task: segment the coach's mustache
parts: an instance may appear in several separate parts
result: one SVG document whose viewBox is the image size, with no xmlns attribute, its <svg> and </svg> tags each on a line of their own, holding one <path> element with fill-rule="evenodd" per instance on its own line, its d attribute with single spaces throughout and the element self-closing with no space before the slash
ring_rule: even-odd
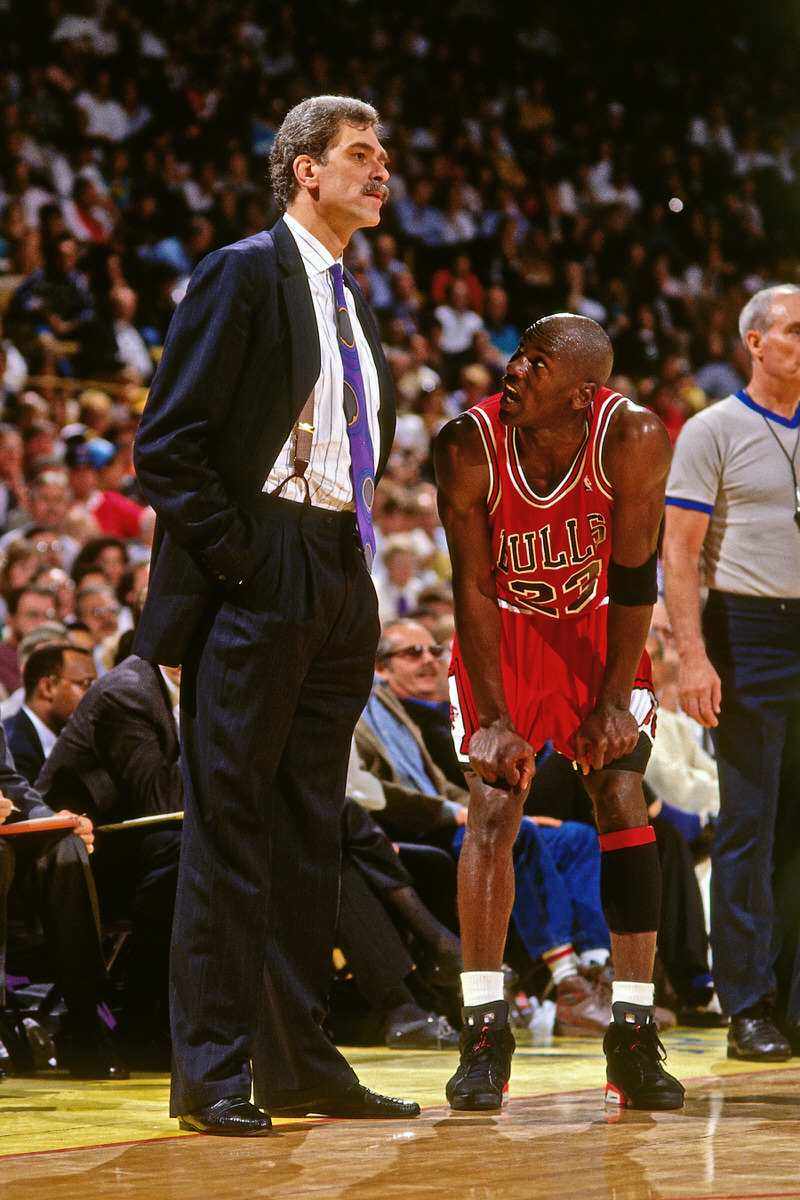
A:
<svg viewBox="0 0 800 1200">
<path fill-rule="evenodd" d="M 365 195 L 378 194 L 385 204 L 389 198 L 389 188 L 383 183 L 376 181 L 365 184 L 363 191 Z"/>
</svg>

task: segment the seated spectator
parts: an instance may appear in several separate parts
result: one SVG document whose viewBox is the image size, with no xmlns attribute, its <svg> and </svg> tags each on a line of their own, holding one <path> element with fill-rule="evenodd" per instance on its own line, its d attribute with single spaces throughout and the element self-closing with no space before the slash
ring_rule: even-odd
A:
<svg viewBox="0 0 800 1200">
<path fill-rule="evenodd" d="M 64 214 L 68 230 L 79 242 L 100 245 L 108 243 L 113 232 L 114 222 L 109 210 L 113 208 L 108 200 L 101 196 L 93 180 L 86 177 L 78 177 L 74 182 L 71 198 L 64 203 Z"/>
<path fill-rule="evenodd" d="M 98 569 L 113 588 L 117 588 L 127 568 L 129 559 L 125 542 L 116 536 L 103 535 L 88 540 L 80 550 L 73 564 L 72 573 L 76 581 L 85 577 L 84 568 Z"/>
<path fill-rule="evenodd" d="M 415 541 L 409 533 L 396 533 L 382 541 L 380 552 L 380 569 L 376 573 L 375 586 L 378 597 L 379 615 L 382 622 L 407 615 L 417 606 L 419 591 L 426 582 L 433 582 L 420 573 L 420 560 Z"/>
<path fill-rule="evenodd" d="M 454 255 L 451 264 L 434 272 L 430 285 L 430 295 L 433 303 L 437 305 L 446 303 L 449 299 L 452 285 L 457 279 L 465 282 L 469 295 L 469 307 L 478 314 L 482 311 L 484 303 L 484 289 L 473 269 L 472 259 L 469 254 L 462 250 Z M 515 342 L 512 352 L 517 347 Z"/>
<path fill-rule="evenodd" d="M 8 746 L 18 771 L 34 784 L 56 740 L 84 694 L 98 677 L 92 653 L 65 641 L 42 644 L 29 654 L 23 668 L 24 701 L 20 709 L 12 715 L 3 719 Z"/>
<path fill-rule="evenodd" d="M 421 393 L 432 391 L 440 382 L 439 376 L 429 363 L 430 347 L 427 339 L 423 334 L 414 333 L 409 337 L 408 348 L 411 357 L 404 361 L 396 380 L 396 390 L 400 406 L 404 409 L 413 408 Z"/>
<path fill-rule="evenodd" d="M 372 1011 L 359 1040 L 380 1041 L 395 1049 L 445 1049 L 457 1047 L 459 1036 L 442 1015 L 429 1007 L 436 1000 L 430 984 L 440 988 L 458 983 L 461 956 L 459 939 L 436 918 L 417 895 L 412 877 L 402 860 L 404 848 L 409 851 L 417 869 L 442 875 L 454 899 L 455 875 L 451 858 L 435 848 L 423 848 L 428 861 L 420 868 L 417 847 L 395 848 L 370 815 L 353 799 L 346 799 L 342 820 L 342 860 L 340 901 L 336 938 L 347 968 Z M 334 987 L 332 1015 L 326 1024 L 335 1040 L 340 1041 L 353 1033 L 343 1015 L 337 1012 Z M 416 984 L 415 962 L 428 985 L 422 996 Z"/>
<path fill-rule="evenodd" d="M 61 621 L 45 622 L 23 637 L 18 646 L 17 654 L 23 678 L 23 684 L 0 703 L 0 720 L 4 721 L 19 711 L 25 700 L 24 677 L 25 666 L 32 652 L 42 645 L 67 642 L 80 645 L 79 637 L 73 643 L 73 635 Z M 84 648 L 92 649 L 90 645 Z"/>
<path fill-rule="evenodd" d="M 38 542 L 41 531 L 50 531 L 60 542 L 60 561 L 50 564 L 61 566 L 69 570 L 79 548 L 78 541 L 66 532 L 69 511 L 70 493 L 68 477 L 62 469 L 48 466 L 36 474 L 28 488 L 26 506 L 28 519 L 24 523 L 4 534 L 0 540 L 0 549 L 7 548 L 16 537 L 28 537 L 35 532 Z"/>
<path fill-rule="evenodd" d="M 439 715 L 434 743 L 449 726 L 449 704 L 442 700 L 442 647 L 436 645 L 428 628 L 408 619 L 385 625 L 377 653 L 376 682 L 364 713 L 356 727 L 355 742 L 362 766 L 381 779 L 387 804 L 375 817 L 394 839 L 438 845 L 458 856 L 467 817 L 468 794 L 465 788 L 452 783 L 434 761 L 424 733 Z M 603 1035 L 610 1021 L 610 997 L 598 982 L 591 982 L 581 970 L 578 952 L 604 963 L 611 944 L 600 904 L 599 883 L 600 855 L 595 833 L 578 823 L 551 821 L 539 825 L 525 818 L 516 842 L 514 863 L 516 887 L 513 920 L 531 964 L 542 958 L 549 968 L 556 991 L 556 1023 L 561 1033 Z"/>
<path fill-rule="evenodd" d="M 464 280 L 457 279 L 451 284 L 448 302 L 437 306 L 434 311 L 435 318 L 441 329 L 439 341 L 445 384 L 451 387 L 455 386 L 459 371 L 469 359 L 474 336 L 483 326 L 483 318 L 471 307 L 469 286 Z"/>
<path fill-rule="evenodd" d="M 458 388 L 448 397 L 448 407 L 451 414 L 456 415 L 474 406 L 491 394 L 493 381 L 492 375 L 489 369 L 481 363 L 471 362 L 464 366 L 459 373 L 458 380 Z"/>
<path fill-rule="evenodd" d="M 64 1001 L 66 1009 L 56 1039 L 58 1063 L 79 1079 L 127 1079 L 128 1071 L 109 1026 L 98 1016 L 98 1006 L 110 999 L 97 916 L 98 902 L 88 854 L 95 840 L 91 820 L 75 814 L 72 804 L 57 814 L 15 769 L 2 729 L 0 733 L 0 794 L 20 810 L 10 816 L 0 806 L 0 824 L 58 815 L 75 817 L 74 832 L 0 834 L 0 1000 L 5 1000 L 5 957 L 8 916 L 23 920 L 34 931 L 41 921 L 47 953 L 47 970 Z"/>
<path fill-rule="evenodd" d="M 376 235 L 372 248 L 372 261 L 365 266 L 365 278 L 367 286 L 367 293 L 371 307 L 380 318 L 392 308 L 394 297 L 393 287 L 395 278 L 407 269 L 397 255 L 397 240 L 389 233 L 381 232 Z"/>
<path fill-rule="evenodd" d="M 126 540 L 137 540 L 147 544 L 151 543 L 155 522 L 152 509 L 142 507 L 116 490 L 116 483 L 125 467 L 117 446 L 103 438 L 94 438 L 88 441 L 75 442 L 68 446 L 66 458 L 73 495 L 78 505 L 92 516 L 102 533 Z"/>
<path fill-rule="evenodd" d="M 0 531 L 16 528 L 26 520 L 27 486 L 23 466 L 23 443 L 18 429 L 6 422 L 0 425 Z"/>
<path fill-rule="evenodd" d="M 518 326 L 508 321 L 509 303 L 508 294 L 504 288 L 496 285 L 487 290 L 485 298 L 484 313 L 485 327 L 493 346 L 503 357 L 506 362 L 513 356 L 519 344 L 521 332 Z"/>
<path fill-rule="evenodd" d="M 7 612 L 5 605 L 6 597 L 10 592 L 33 582 L 45 565 L 42 555 L 35 543 L 20 535 L 8 544 L 2 552 L 2 563 L 0 567 L 0 594 L 3 606 L 3 620 Z"/>
<path fill-rule="evenodd" d="M 154 370 L 154 363 L 147 345 L 138 327 L 134 322 L 138 304 L 136 292 L 128 286 L 120 285 L 112 289 L 109 297 L 114 336 L 116 343 L 116 356 L 124 371 L 127 380 L 140 384 L 147 384 L 152 377 Z"/>
<path fill-rule="evenodd" d="M 719 813 L 719 785 L 716 761 L 698 742 L 699 726 L 679 710 L 677 702 L 677 676 L 679 663 L 673 640 L 668 646 L 652 627 L 646 646 L 651 659 L 654 690 L 659 703 L 658 732 L 644 778 L 658 798 L 658 812 L 663 812 L 677 823 L 690 842 L 699 836 L 704 826 Z M 654 618 L 658 608 L 667 613 L 662 603 L 654 608 Z"/>
<path fill-rule="evenodd" d="M 6 316 L 6 322 L 9 334 L 22 353 L 37 370 L 53 371 L 62 352 L 58 342 L 65 339 L 82 344 L 96 319 L 95 302 L 86 277 L 78 268 L 80 253 L 79 245 L 73 234 L 65 233 L 57 237 L 51 245 L 45 247 L 43 266 L 37 269 L 22 282 L 12 296 Z"/>
<path fill-rule="evenodd" d="M 121 607 L 116 597 L 115 591 L 102 575 L 103 582 L 89 582 L 85 575 L 75 594 L 75 615 L 77 620 L 84 623 L 88 629 L 93 642 L 95 663 L 99 674 L 104 674 L 113 661 L 120 632 L 119 625 Z"/>
<path fill-rule="evenodd" d="M 55 598 L 50 590 L 33 583 L 10 591 L 6 597 L 7 613 L 3 639 L 0 643 L 0 684 L 4 690 L 4 695 L 8 696 L 23 684 L 18 654 L 19 645 L 23 637 L 41 625 L 55 620 L 57 616 Z"/>
<path fill-rule="evenodd" d="M 60 805 L 67 796 L 102 824 L 182 810 L 183 800 L 179 743 L 176 719 L 179 684 L 179 668 L 160 668 L 132 656 L 90 686 L 60 734 L 38 777 L 37 786 L 50 805 Z M 168 1061 L 167 970 L 181 831 L 173 827 L 156 825 L 150 829 L 100 833 L 92 862 L 103 919 L 132 918 L 132 926 L 119 1029 L 131 1062 L 142 1068 L 166 1069 Z"/>
</svg>

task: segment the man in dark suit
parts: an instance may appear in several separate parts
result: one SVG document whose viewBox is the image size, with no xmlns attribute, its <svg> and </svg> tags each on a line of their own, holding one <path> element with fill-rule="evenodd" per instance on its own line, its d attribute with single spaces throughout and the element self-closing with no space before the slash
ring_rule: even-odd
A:
<svg viewBox="0 0 800 1200">
<path fill-rule="evenodd" d="M 277 134 L 271 157 L 272 186 L 285 215 L 272 229 L 211 254 L 197 267 L 171 324 L 137 437 L 135 460 L 141 488 L 158 515 L 149 593 L 137 630 L 134 652 L 154 662 L 183 663 L 181 725 L 184 767 L 185 819 L 172 957 L 173 1112 L 185 1128 L 213 1134 L 253 1136 L 270 1132 L 269 1112 L 384 1118 L 415 1116 L 419 1107 L 369 1092 L 323 1032 L 337 913 L 340 821 L 352 729 L 370 690 L 379 623 L 369 568 L 372 489 L 389 456 L 395 423 L 391 382 L 375 322 L 354 279 L 342 271 L 340 257 L 355 229 L 378 225 L 388 174 L 375 111 L 358 100 L 318 96 L 291 109 Z M 347 386 L 360 401 L 344 416 Z M 353 383 L 353 348 L 361 380 Z"/>
<path fill-rule="evenodd" d="M 179 668 L 160 668 L 132 655 L 91 685 L 58 737 L 35 783 L 50 806 L 59 808 L 71 801 L 100 825 L 178 811 L 184 807 L 178 731 L 173 709 L 177 705 Z M 181 833 L 178 823 L 169 823 L 98 834 L 92 864 L 103 920 L 132 919 L 132 930 L 127 950 L 120 1028 L 129 1065 L 143 1069 L 168 1069 L 167 971 Z"/>
<path fill-rule="evenodd" d="M 15 767 L 7 747 L 4 728 L 0 727 L 0 795 L 10 799 L 17 811 L 2 823 L 7 832 L 0 834 L 0 1005 L 5 998 L 5 955 L 8 915 L 33 923 L 40 919 L 45 936 L 49 969 L 68 1010 L 61 1019 L 57 1040 L 59 1065 L 67 1066 L 75 1077 L 87 1079 L 127 1079 L 129 1072 L 119 1053 L 115 1039 L 96 1011 L 107 999 L 107 980 L 100 935 L 97 897 L 88 855 L 93 850 L 94 834 L 92 823 L 86 816 L 76 816 L 71 805 L 56 814 Z M 7 833 L 14 822 L 55 816 L 74 816 L 74 833 L 66 829 L 45 832 Z"/>
<path fill-rule="evenodd" d="M 34 783 L 56 739 L 88 688 L 98 676 L 92 653 L 68 642 L 54 642 L 35 649 L 26 660 L 23 672 L 24 701 L 19 710 L 3 720 L 9 749 L 17 769 L 30 783 Z M 74 797 L 66 797 L 65 804 L 74 805 Z"/>
</svg>

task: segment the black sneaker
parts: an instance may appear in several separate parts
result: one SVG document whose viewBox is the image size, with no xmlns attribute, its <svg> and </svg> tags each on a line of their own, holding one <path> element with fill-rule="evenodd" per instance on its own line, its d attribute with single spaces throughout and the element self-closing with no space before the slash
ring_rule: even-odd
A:
<svg viewBox="0 0 800 1200">
<path fill-rule="evenodd" d="M 605 1098 L 606 1104 L 631 1107 L 637 1109 L 666 1110 L 682 1108 L 684 1099 L 684 1088 L 678 1080 L 666 1072 L 661 1064 L 666 1058 L 666 1053 L 658 1036 L 657 1027 L 651 1020 L 636 1024 L 612 1021 L 604 1037 L 603 1047 L 607 1062 L 607 1080 Z"/>
<path fill-rule="evenodd" d="M 515 1040 L 508 1023 L 509 1007 L 506 1001 L 497 1001 L 489 1005 L 463 1009 L 464 1022 L 460 1042 L 460 1066 L 446 1085 L 446 1095 L 451 1108 L 458 1110 L 487 1110 L 500 1108 L 507 1098 L 512 1056 L 515 1048 Z"/>
</svg>

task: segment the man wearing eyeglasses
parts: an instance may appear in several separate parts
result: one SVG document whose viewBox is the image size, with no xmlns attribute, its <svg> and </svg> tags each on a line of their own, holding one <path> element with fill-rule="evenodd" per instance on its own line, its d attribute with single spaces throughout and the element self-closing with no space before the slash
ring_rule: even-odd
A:
<svg viewBox="0 0 800 1200">
<path fill-rule="evenodd" d="M 28 657 L 23 673 L 24 701 L 20 710 L 3 721 L 9 746 L 16 768 L 33 784 L 58 736 L 87 690 L 98 677 L 92 653 L 67 642 L 56 642 L 38 648 Z"/>
<path fill-rule="evenodd" d="M 118 636 L 121 607 L 112 587 L 97 583 L 78 588 L 75 599 L 75 614 L 78 620 L 83 621 L 89 629 L 95 648 L 95 660 L 98 672 L 102 674 L 105 668 L 103 661 L 103 650 L 106 644 Z"/>
</svg>

